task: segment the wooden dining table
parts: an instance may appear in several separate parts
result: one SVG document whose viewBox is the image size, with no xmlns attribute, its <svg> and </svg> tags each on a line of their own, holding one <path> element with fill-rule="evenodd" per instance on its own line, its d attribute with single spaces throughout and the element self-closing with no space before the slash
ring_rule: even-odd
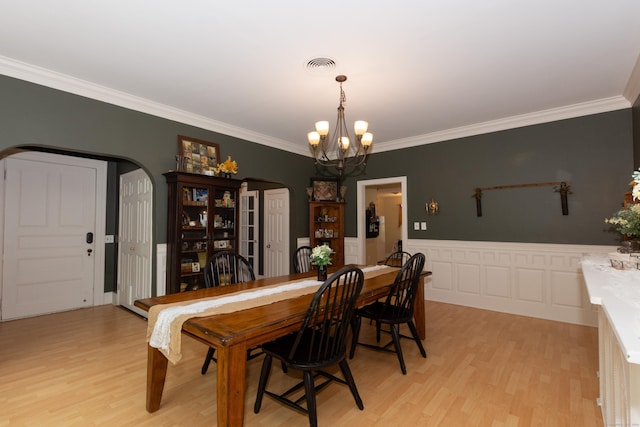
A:
<svg viewBox="0 0 640 427">
<path fill-rule="evenodd" d="M 247 350 L 254 347 L 298 330 L 310 303 L 313 293 L 306 295 L 236 312 L 205 317 L 194 317 L 184 322 L 181 333 L 216 349 L 217 361 L 217 426 L 243 426 L 246 385 L 246 372 Z M 134 302 L 135 306 L 147 311 L 154 305 L 184 302 L 194 302 L 200 299 L 230 294 L 241 291 L 314 277 L 314 272 L 268 278 L 237 284 L 171 294 L 164 296 L 141 299 Z M 148 345 L 146 397 L 146 408 L 148 412 L 156 412 L 160 407 L 169 360 L 156 348 Z M 371 278 L 365 278 L 364 285 L 357 302 L 358 307 L 364 305 L 386 296 L 399 270 L 395 268 L 389 271 Z M 424 271 L 421 277 L 421 284 L 418 288 L 414 312 L 416 326 L 421 339 L 425 339 L 424 278 L 432 273 Z"/>
</svg>

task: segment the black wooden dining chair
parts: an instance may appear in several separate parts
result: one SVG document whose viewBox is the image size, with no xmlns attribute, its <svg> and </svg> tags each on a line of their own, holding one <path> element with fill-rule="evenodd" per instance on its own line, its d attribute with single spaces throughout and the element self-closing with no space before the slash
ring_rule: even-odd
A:
<svg viewBox="0 0 640 427">
<path fill-rule="evenodd" d="M 423 358 L 427 357 L 426 353 L 417 332 L 413 319 L 414 304 L 417 288 L 421 284 L 420 275 L 424 267 L 425 261 L 425 254 L 417 253 L 406 262 L 398 273 L 389 293 L 384 301 L 376 301 L 366 306 L 356 309 L 352 321 L 353 337 L 349 357 L 353 358 L 355 353 L 356 345 L 362 345 L 367 347 L 396 353 L 401 367 L 402 373 L 406 375 L 406 369 L 399 338 L 409 338 L 415 341 Z M 362 317 L 372 319 L 376 325 L 376 345 L 358 342 Z M 393 339 L 385 345 L 380 345 L 381 324 L 389 325 L 389 332 Z M 412 336 L 405 336 L 400 334 L 400 324 L 407 324 Z M 394 349 L 388 348 L 393 345 Z"/>
<path fill-rule="evenodd" d="M 221 251 L 216 253 L 207 260 L 205 265 L 204 274 L 205 283 L 206 287 L 215 287 L 255 280 L 255 276 L 254 271 L 251 265 L 244 257 L 232 251 Z M 215 348 L 210 347 L 201 370 L 202 375 L 206 374 L 211 361 L 216 361 L 215 355 Z M 258 356 L 263 353 L 257 348 L 252 348 L 247 351 L 247 358 L 251 359 Z"/>
<path fill-rule="evenodd" d="M 293 259 L 294 267 L 296 273 L 302 273 L 309 272 L 312 268 L 310 259 L 312 248 L 309 246 L 301 246 L 295 251 Z"/>
<path fill-rule="evenodd" d="M 342 268 L 326 280 L 316 292 L 311 302 L 299 331 L 262 345 L 265 356 L 262 367 L 254 409 L 255 413 L 259 413 L 264 393 L 292 408 L 308 414 L 310 426 L 317 426 L 316 392 L 322 389 L 332 381 L 348 385 L 359 409 L 364 407 L 346 359 L 346 339 L 355 303 L 362 288 L 364 280 L 363 272 L 355 266 L 351 265 Z M 279 359 L 287 368 L 300 370 L 303 374 L 303 381 L 280 394 L 265 389 L 270 373 L 273 358 Z M 338 377 L 322 370 L 337 364 L 344 379 Z M 317 385 L 315 379 L 322 376 Z M 300 404 L 306 400 L 306 408 Z M 297 397 L 303 389 L 305 394 Z"/>
<path fill-rule="evenodd" d="M 388 266 L 401 267 L 413 256 L 409 253 L 404 251 L 397 251 L 390 254 L 385 260 L 383 264 Z"/>
<path fill-rule="evenodd" d="M 233 251 L 221 251 L 215 253 L 208 259 L 205 265 L 204 274 L 205 283 L 206 287 L 215 287 L 229 284 L 242 283 L 248 281 L 255 280 L 255 275 L 251 264 L 241 255 Z"/>
</svg>

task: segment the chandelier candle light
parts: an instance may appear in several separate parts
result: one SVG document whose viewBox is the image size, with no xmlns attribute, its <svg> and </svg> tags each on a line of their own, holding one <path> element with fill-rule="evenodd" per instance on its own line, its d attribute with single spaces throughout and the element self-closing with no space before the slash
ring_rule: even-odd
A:
<svg viewBox="0 0 640 427">
<path fill-rule="evenodd" d="M 343 75 L 337 75 L 336 80 L 340 85 L 340 99 L 337 111 L 337 123 L 331 138 L 328 138 L 329 132 L 329 121 L 320 121 L 315 124 L 316 131 L 309 132 L 307 136 L 316 165 L 335 168 L 339 177 L 355 175 L 364 171 L 367 156 L 372 144 L 373 135 L 367 131 L 368 123 L 362 120 L 358 120 L 354 124 L 355 143 L 352 143 L 346 125 L 343 105 L 347 100 L 341 84 L 346 81 L 347 77 Z"/>
</svg>

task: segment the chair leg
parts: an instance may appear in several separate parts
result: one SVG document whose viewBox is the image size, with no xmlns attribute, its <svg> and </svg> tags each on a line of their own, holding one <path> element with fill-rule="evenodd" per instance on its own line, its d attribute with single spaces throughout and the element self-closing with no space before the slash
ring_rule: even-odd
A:
<svg viewBox="0 0 640 427">
<path fill-rule="evenodd" d="M 346 381 L 351 391 L 357 405 L 359 409 L 363 410 L 364 406 L 358 391 L 353 377 L 346 359 L 339 362 L 339 366 Z"/>
<path fill-rule="evenodd" d="M 379 343 L 380 343 L 381 331 L 381 323 L 378 321 L 376 321 L 376 342 Z"/>
<path fill-rule="evenodd" d="M 404 361 L 401 347 L 400 342 L 400 338 L 398 330 L 394 324 L 390 324 L 390 329 L 394 345 L 396 349 L 396 352 L 401 368 L 403 374 L 406 375 L 406 367 Z"/>
<path fill-rule="evenodd" d="M 215 348 L 211 347 L 209 347 L 205 360 L 202 367 L 201 372 L 202 375 L 206 374 L 207 371 L 209 367 L 211 361 L 214 360 L 214 356 Z"/>
<path fill-rule="evenodd" d="M 304 371 L 303 377 L 307 403 L 307 408 L 310 426 L 311 427 L 317 427 L 317 413 L 316 406 L 315 389 L 314 384 L 313 375 L 311 371 Z"/>
<path fill-rule="evenodd" d="M 352 359 L 354 356 L 356 348 L 358 342 L 359 334 L 361 326 L 361 316 L 356 316 L 351 320 L 352 336 L 352 340 L 349 354 L 349 358 Z"/>
<path fill-rule="evenodd" d="M 258 413 L 260 409 L 267 382 L 271 368 L 272 362 L 272 355 L 266 354 L 262 365 L 255 404 L 254 405 L 254 413 Z"/>
<path fill-rule="evenodd" d="M 421 354 L 423 358 L 427 358 L 426 352 L 422 344 L 417 331 L 415 324 L 410 320 L 408 323 L 409 328 L 415 341 L 417 344 Z"/>
</svg>

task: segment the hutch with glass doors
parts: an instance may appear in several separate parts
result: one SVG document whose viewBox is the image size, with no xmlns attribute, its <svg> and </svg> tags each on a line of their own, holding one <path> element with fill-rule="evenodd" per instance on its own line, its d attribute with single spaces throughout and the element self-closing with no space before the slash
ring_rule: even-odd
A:
<svg viewBox="0 0 640 427">
<path fill-rule="evenodd" d="M 239 242 L 237 201 L 241 181 L 232 179 L 172 171 L 164 174 L 168 185 L 167 259 L 167 293 L 175 293 L 205 287 L 203 270 L 207 259 L 216 251 L 230 250 L 237 251 Z"/>
<path fill-rule="evenodd" d="M 332 257 L 332 267 L 340 267 L 344 265 L 344 202 L 312 201 L 309 204 L 309 224 L 310 228 L 309 235 L 310 245 L 312 248 L 319 245 L 326 244 L 332 248 L 335 252 Z"/>
</svg>

